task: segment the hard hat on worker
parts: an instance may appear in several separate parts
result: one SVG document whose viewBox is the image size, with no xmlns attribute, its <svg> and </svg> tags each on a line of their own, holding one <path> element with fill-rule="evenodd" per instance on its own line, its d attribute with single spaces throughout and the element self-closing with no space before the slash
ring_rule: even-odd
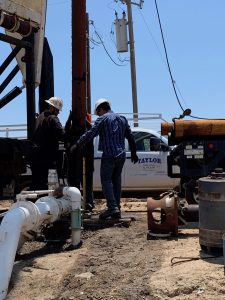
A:
<svg viewBox="0 0 225 300">
<path fill-rule="evenodd" d="M 49 98 L 51 99 L 45 100 L 45 102 L 54 107 L 60 111 L 62 111 L 63 103 L 62 99 L 60 97 L 56 97 L 57 96 L 53 97 Z"/>
<path fill-rule="evenodd" d="M 110 107 L 111 110 L 111 102 L 108 100 L 104 98 L 101 98 L 96 101 L 95 106 L 94 112 L 97 116 L 97 110 L 100 105 L 104 103 L 107 103 Z"/>
</svg>

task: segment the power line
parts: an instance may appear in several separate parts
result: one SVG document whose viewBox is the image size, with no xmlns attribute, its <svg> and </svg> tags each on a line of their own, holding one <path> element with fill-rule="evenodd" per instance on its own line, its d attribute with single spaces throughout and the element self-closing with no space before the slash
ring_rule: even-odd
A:
<svg viewBox="0 0 225 300">
<path fill-rule="evenodd" d="M 164 49 L 166 57 L 166 59 L 170 76 L 173 87 L 177 101 L 178 101 L 179 105 L 183 111 L 185 111 L 184 110 L 181 104 L 177 94 L 176 87 L 175 88 L 176 83 L 174 79 L 173 78 L 169 62 L 166 47 L 163 32 L 160 18 L 159 13 L 158 7 L 157 4 L 157 0 L 155 0 L 155 3 L 157 14 L 160 27 L 162 39 L 163 41 Z M 188 115 L 191 117 L 197 119 L 207 119 L 209 118 L 201 117 L 197 117 L 192 115 Z M 223 120 L 221 119 L 212 119 L 215 120 Z M 179 89 L 177 88 L 179 92 L 180 93 Z"/>
<path fill-rule="evenodd" d="M 152 33 L 150 28 L 142 12 L 141 11 L 140 9 L 139 11 L 146 27 L 154 43 L 154 44 L 156 47 L 161 57 L 163 62 L 166 67 L 167 70 L 168 68 L 167 63 L 164 58 L 156 41 L 153 34 Z M 184 99 L 178 86 L 176 82 L 175 81 L 176 88 L 178 91 L 180 95 L 180 96 L 185 104 L 187 106 Z"/>
<path fill-rule="evenodd" d="M 99 45 L 100 43 L 103 47 L 106 53 L 112 62 L 116 65 L 121 67 L 121 66 L 123 67 L 127 65 L 125 64 L 119 64 L 116 62 L 114 60 L 111 56 L 107 49 L 106 48 L 104 43 L 100 35 L 97 31 L 92 21 L 91 24 L 94 28 L 96 36 L 99 38 L 100 42 Z"/>
<path fill-rule="evenodd" d="M 157 43 L 151 31 L 149 26 L 148 25 L 146 20 L 142 12 L 141 11 L 140 9 L 139 12 L 141 16 L 148 31 L 158 51 L 163 61 L 167 68 L 167 64 L 163 56 Z"/>
<path fill-rule="evenodd" d="M 183 112 L 184 110 L 184 108 L 182 106 L 178 96 L 177 93 L 175 85 L 175 80 L 173 78 L 171 70 L 169 61 L 166 47 L 165 43 L 164 36 L 161 23 L 159 12 L 157 4 L 157 0 L 155 0 L 155 5 L 157 13 L 158 19 L 159 24 L 162 38 L 166 60 L 170 76 L 174 92 L 179 105 Z"/>
</svg>

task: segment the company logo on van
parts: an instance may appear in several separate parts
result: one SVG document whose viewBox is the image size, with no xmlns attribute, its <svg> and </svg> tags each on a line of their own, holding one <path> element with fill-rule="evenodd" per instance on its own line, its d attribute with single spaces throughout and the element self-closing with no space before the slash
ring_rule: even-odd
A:
<svg viewBox="0 0 225 300">
<path fill-rule="evenodd" d="M 149 163 L 154 163 L 161 164 L 161 159 L 159 158 L 142 158 L 138 160 L 139 165 L 140 164 Z"/>
</svg>

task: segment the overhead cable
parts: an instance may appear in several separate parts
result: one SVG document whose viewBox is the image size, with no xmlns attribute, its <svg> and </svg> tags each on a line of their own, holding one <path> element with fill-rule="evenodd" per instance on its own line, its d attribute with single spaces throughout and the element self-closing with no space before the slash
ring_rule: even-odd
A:
<svg viewBox="0 0 225 300">
<path fill-rule="evenodd" d="M 173 78 L 169 62 L 166 47 L 163 32 L 160 18 L 159 13 L 158 7 L 157 4 L 157 0 L 155 0 L 155 5 L 157 13 L 159 23 L 161 32 L 162 39 L 164 47 L 165 55 L 166 55 L 166 59 L 170 76 L 174 91 L 176 98 L 179 104 L 184 113 L 184 110 L 180 102 L 178 95 L 177 96 L 176 85 L 175 87 L 176 83 L 175 80 Z M 196 119 L 207 119 L 209 118 L 202 117 L 198 117 L 191 115 L 189 116 Z M 212 119 L 215 120 L 224 120 L 222 119 Z M 180 92 L 178 88 L 179 94 Z"/>
<path fill-rule="evenodd" d="M 184 110 L 184 108 L 182 106 L 178 96 L 177 93 L 175 85 L 175 80 L 173 78 L 171 70 L 170 65 L 168 58 L 167 50 L 166 48 L 163 32 L 161 22 L 158 8 L 157 4 L 157 0 L 155 0 L 155 5 L 157 13 L 160 29 L 163 43 L 165 55 L 166 56 L 166 60 L 170 76 L 174 92 L 179 105 L 183 112 Z"/>
<path fill-rule="evenodd" d="M 120 66 L 126 66 L 126 64 L 119 64 L 116 62 L 114 60 L 111 56 L 107 49 L 106 48 L 104 43 L 100 35 L 97 31 L 93 23 L 93 21 L 91 24 L 94 28 L 96 36 L 98 37 L 106 53 L 110 59 L 115 65 Z"/>
</svg>

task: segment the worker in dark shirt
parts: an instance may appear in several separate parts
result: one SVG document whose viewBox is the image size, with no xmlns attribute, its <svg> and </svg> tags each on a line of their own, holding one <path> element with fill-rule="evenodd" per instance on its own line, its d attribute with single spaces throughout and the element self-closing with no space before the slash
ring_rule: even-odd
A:
<svg viewBox="0 0 225 300">
<path fill-rule="evenodd" d="M 49 169 L 56 169 L 56 165 L 57 155 L 59 147 L 59 141 L 63 141 L 65 133 L 59 120 L 58 115 L 62 109 L 63 103 L 60 97 L 52 97 L 48 100 L 44 100 L 47 104 L 47 108 L 38 116 L 36 120 L 36 124 L 34 132 L 32 139 L 33 145 L 31 152 L 31 160 L 32 182 L 29 190 L 48 190 L 48 173 Z"/>
<path fill-rule="evenodd" d="M 126 157 L 125 146 L 125 138 L 128 140 L 131 151 L 131 161 L 135 164 L 138 160 L 136 153 L 136 144 L 127 120 L 125 117 L 115 113 L 111 109 L 111 103 L 106 99 L 99 99 L 95 105 L 95 114 L 100 117 L 95 122 L 91 129 L 81 136 L 79 140 L 71 147 L 71 151 L 73 151 L 79 147 L 81 147 L 90 141 L 96 136 L 99 135 L 103 151 L 101 162 L 101 168 L 100 173 L 103 192 L 107 202 L 107 210 L 99 215 L 99 219 L 116 218 L 121 218 L 120 208 L 121 186 L 121 175 Z"/>
</svg>

